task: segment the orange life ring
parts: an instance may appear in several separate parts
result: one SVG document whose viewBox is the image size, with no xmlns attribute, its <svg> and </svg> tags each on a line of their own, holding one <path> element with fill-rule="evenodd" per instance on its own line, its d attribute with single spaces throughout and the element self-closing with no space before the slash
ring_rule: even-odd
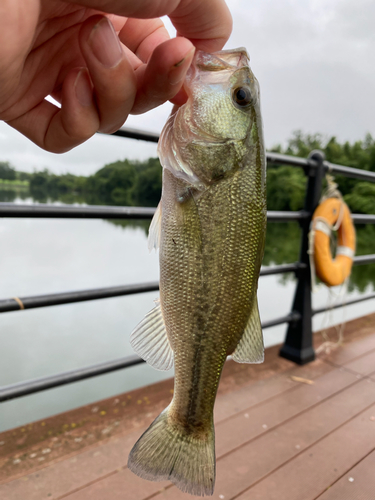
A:
<svg viewBox="0 0 375 500">
<path fill-rule="evenodd" d="M 316 209 L 313 215 L 311 228 L 314 232 L 314 247 L 313 252 L 316 275 L 328 286 L 336 286 L 342 284 L 351 272 L 356 244 L 356 235 L 349 208 L 343 200 L 338 198 L 326 198 Z M 338 227 L 338 244 L 335 259 L 332 258 L 330 246 L 330 239 L 332 231 L 337 223 Z"/>
</svg>

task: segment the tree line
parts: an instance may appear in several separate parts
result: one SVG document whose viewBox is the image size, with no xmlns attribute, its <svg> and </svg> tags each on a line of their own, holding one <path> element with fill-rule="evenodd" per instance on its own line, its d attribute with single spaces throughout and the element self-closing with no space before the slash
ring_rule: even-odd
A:
<svg viewBox="0 0 375 500">
<path fill-rule="evenodd" d="M 158 158 L 151 158 L 144 162 L 125 160 L 106 165 L 91 176 L 78 176 L 71 174 L 56 175 L 46 170 L 30 173 L 16 171 L 9 163 L 0 162 L 0 179 L 28 181 L 30 194 L 36 201 L 59 200 L 67 202 L 82 202 L 92 204 L 103 204 L 143 206 L 156 206 L 160 198 L 162 182 L 162 169 Z M 375 172 L 375 141 L 369 133 L 363 140 L 352 143 L 347 142 L 341 143 L 334 137 L 326 138 L 321 134 L 306 134 L 296 131 L 284 147 L 280 145 L 274 147 L 271 151 L 295 156 L 306 157 L 312 149 L 320 149 L 325 153 L 326 159 L 330 162 Z M 267 197 L 269 210 L 298 210 L 303 207 L 306 183 L 306 177 L 302 169 L 289 166 L 277 166 L 270 164 L 267 171 Z M 337 176 L 336 181 L 346 201 L 353 212 L 364 213 L 375 213 L 375 184 Z"/>
<path fill-rule="evenodd" d="M 318 149 L 323 151 L 327 160 L 332 163 L 375 172 L 375 141 L 369 133 L 364 139 L 353 143 L 345 142 L 340 144 L 334 136 L 328 139 L 321 134 L 304 134 L 298 130 L 289 141 L 286 147 L 278 146 L 274 147 L 271 151 L 299 157 L 307 157 L 311 150 Z M 269 165 L 267 171 L 267 191 L 268 209 L 273 210 L 298 210 L 303 208 L 306 178 L 302 169 L 288 166 L 275 166 Z M 339 189 L 343 195 L 352 212 L 363 213 L 375 213 L 375 183 L 365 182 L 336 175 L 335 180 L 338 184 Z"/>
</svg>

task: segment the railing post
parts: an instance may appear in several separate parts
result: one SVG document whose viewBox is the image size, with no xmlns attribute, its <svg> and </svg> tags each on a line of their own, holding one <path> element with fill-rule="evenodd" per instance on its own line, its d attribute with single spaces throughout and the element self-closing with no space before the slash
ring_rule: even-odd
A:
<svg viewBox="0 0 375 500">
<path fill-rule="evenodd" d="M 315 359 L 315 352 L 313 347 L 312 320 L 311 278 L 308 252 L 308 236 L 312 214 L 319 202 L 324 171 L 323 163 L 325 158 L 323 152 L 315 150 L 310 153 L 309 158 L 317 162 L 317 167 L 309 167 L 307 171 L 308 178 L 304 209 L 310 216 L 302 221 L 302 236 L 300 256 L 300 262 L 306 264 L 303 268 L 297 271 L 296 276 L 298 280 L 292 308 L 292 312 L 298 314 L 299 319 L 289 324 L 286 337 L 285 342 L 280 351 L 281 356 L 301 365 L 305 364 Z"/>
</svg>

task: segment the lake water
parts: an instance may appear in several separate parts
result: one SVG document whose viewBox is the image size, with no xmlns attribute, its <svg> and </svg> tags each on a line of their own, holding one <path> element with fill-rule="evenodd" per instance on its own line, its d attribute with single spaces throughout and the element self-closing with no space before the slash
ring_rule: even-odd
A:
<svg viewBox="0 0 375 500">
<path fill-rule="evenodd" d="M 36 295 L 158 280 L 158 255 L 148 253 L 146 235 L 143 227 L 123 227 L 107 221 L 94 220 L 0 219 L 0 298 Z M 0 314 L 0 386 L 49 375 L 114 359 L 133 354 L 129 341 L 130 332 L 152 306 L 158 292 L 16 312 Z M 146 365 L 135 367 L 0 404 L 0 431 L 14 427 L 77 407 L 173 376 L 173 372 L 159 372 Z M 291 307 L 295 286 L 294 280 L 289 276 L 260 277 L 258 294 L 261 319 L 265 321 L 287 314 Z M 320 315 L 314 318 L 314 329 L 320 329 L 323 318 L 333 324 L 375 311 L 375 301 L 371 300 L 333 312 L 332 317 Z M 266 347 L 283 341 L 286 325 L 264 330 Z M 323 286 L 314 297 L 314 307 L 327 306 L 328 298 L 327 291 Z M 370 293 L 374 288 L 371 283 L 364 286 L 362 292 Z M 347 293 L 347 299 L 360 295 L 355 289 Z M 283 249 L 275 247 L 274 251 L 277 256 Z M 299 241 L 294 245 L 298 254 Z M 281 234 L 285 225 L 280 225 Z"/>
</svg>

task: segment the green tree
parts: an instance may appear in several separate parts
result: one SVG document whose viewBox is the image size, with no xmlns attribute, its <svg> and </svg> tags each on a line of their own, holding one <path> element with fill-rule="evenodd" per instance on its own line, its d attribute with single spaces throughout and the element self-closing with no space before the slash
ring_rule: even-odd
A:
<svg viewBox="0 0 375 500">
<path fill-rule="evenodd" d="M 284 149 L 280 144 L 271 149 L 276 152 L 294 156 L 305 157 L 314 149 L 322 149 L 328 162 L 375 172 L 375 141 L 370 134 L 366 135 L 364 140 L 351 143 L 347 141 L 342 144 L 338 142 L 336 137 L 327 138 L 320 134 L 305 134 L 300 131 L 295 131 Z M 305 183 L 302 182 L 302 169 L 293 167 L 286 171 L 284 167 L 275 167 L 279 172 L 274 173 L 271 165 L 268 169 L 268 203 L 270 209 L 288 209 L 295 210 L 291 207 L 302 207 L 301 201 L 304 196 Z M 373 190 L 374 184 L 361 182 L 347 177 L 336 175 L 335 179 L 341 192 L 352 211 L 374 213 Z M 295 171 L 301 172 L 297 175 Z"/>
<path fill-rule="evenodd" d="M 16 180 L 16 173 L 15 169 L 11 166 L 10 166 L 9 162 L 0 162 L 0 179 L 9 180 Z"/>
<path fill-rule="evenodd" d="M 293 211 L 302 209 L 305 195 L 306 179 L 304 173 L 301 169 L 287 166 L 282 166 L 280 167 L 270 167 L 267 172 L 267 205 L 269 210 L 291 210 Z"/>
<path fill-rule="evenodd" d="M 112 202 L 118 205 L 132 205 L 131 190 L 136 180 L 136 169 L 135 164 L 127 160 L 119 161 L 105 166 L 88 179 L 85 187 L 87 191 L 95 191 L 101 195 L 106 202 Z"/>
<path fill-rule="evenodd" d="M 136 205 L 155 206 L 158 204 L 161 196 L 162 182 L 162 168 L 158 158 L 151 158 L 143 164 L 138 165 L 136 178 L 132 190 L 132 198 Z"/>
<path fill-rule="evenodd" d="M 349 206 L 353 212 L 368 214 L 375 214 L 375 184 L 367 182 L 358 182 L 354 187 L 351 193 L 345 195 L 344 199 Z"/>
</svg>

